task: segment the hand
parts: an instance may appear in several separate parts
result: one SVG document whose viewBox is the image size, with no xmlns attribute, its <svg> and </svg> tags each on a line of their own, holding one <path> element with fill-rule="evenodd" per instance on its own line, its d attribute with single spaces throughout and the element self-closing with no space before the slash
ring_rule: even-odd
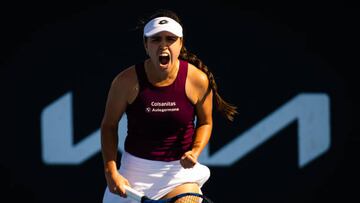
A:
<svg viewBox="0 0 360 203">
<path fill-rule="evenodd" d="M 122 176 L 116 171 L 116 172 L 109 174 L 110 173 L 105 173 L 107 184 L 110 191 L 111 192 L 120 196 L 126 198 L 126 192 L 124 186 L 125 185 L 130 186 L 130 185 L 127 179 Z"/>
<path fill-rule="evenodd" d="M 183 168 L 192 168 L 197 162 L 198 155 L 196 154 L 192 151 L 188 151 L 181 157 L 180 161 L 180 165 L 181 164 Z"/>
</svg>

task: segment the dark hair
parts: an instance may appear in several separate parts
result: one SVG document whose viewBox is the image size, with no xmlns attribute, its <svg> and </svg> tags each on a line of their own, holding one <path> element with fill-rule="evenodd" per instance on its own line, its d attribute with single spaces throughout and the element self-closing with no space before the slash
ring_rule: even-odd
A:
<svg viewBox="0 0 360 203">
<path fill-rule="evenodd" d="M 209 88 L 207 93 L 208 95 L 212 89 L 215 96 L 216 106 L 217 108 L 228 120 L 233 121 L 235 114 L 237 114 L 237 107 L 227 102 L 219 95 L 217 85 L 215 81 L 215 79 L 213 75 L 207 66 L 194 54 L 190 52 L 183 46 L 181 50 L 179 58 L 188 62 L 194 65 L 199 69 L 203 71 L 207 76 L 209 80 Z M 158 10 L 145 21 L 141 21 L 142 27 L 143 28 L 144 27 L 146 23 L 155 18 L 160 17 L 168 17 L 173 19 L 178 22 L 182 27 L 183 25 L 180 19 L 176 13 L 170 10 L 163 9 L 159 9 L 161 10 Z"/>
</svg>

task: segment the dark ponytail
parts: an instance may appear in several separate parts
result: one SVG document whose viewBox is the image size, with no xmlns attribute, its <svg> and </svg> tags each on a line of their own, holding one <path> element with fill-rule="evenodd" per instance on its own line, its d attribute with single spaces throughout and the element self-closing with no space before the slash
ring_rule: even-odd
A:
<svg viewBox="0 0 360 203">
<path fill-rule="evenodd" d="M 187 49 L 183 46 L 181 50 L 179 58 L 188 62 L 194 65 L 201 70 L 206 74 L 209 80 L 209 91 L 212 90 L 215 97 L 216 105 L 218 110 L 223 113 L 223 114 L 228 120 L 233 121 L 234 119 L 235 114 L 237 114 L 237 107 L 232 105 L 227 102 L 219 95 L 217 85 L 215 79 L 213 75 L 209 70 L 207 66 L 194 54 L 186 50 Z"/>
<path fill-rule="evenodd" d="M 214 78 L 213 74 L 209 71 L 208 67 L 194 54 L 186 50 L 185 46 L 183 46 L 180 53 L 179 59 L 187 61 L 195 66 L 206 74 L 209 80 L 209 86 L 208 93 L 212 90 L 215 97 L 215 103 L 217 108 L 228 120 L 233 121 L 234 119 L 235 114 L 237 114 L 237 107 L 227 102 L 219 95 L 217 85 Z M 181 26 L 183 26 L 180 19 L 174 11 L 168 10 L 160 9 L 148 18 L 147 22 L 154 18 L 159 17 L 168 17 L 173 19 L 178 22 Z M 142 21 L 142 23 L 144 26 L 146 22 Z"/>
</svg>

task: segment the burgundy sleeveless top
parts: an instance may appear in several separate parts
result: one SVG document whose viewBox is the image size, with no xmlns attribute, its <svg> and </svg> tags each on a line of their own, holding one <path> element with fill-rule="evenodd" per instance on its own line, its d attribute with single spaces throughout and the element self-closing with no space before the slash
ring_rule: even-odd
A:
<svg viewBox="0 0 360 203">
<path fill-rule="evenodd" d="M 128 134 L 125 141 L 125 150 L 135 156 L 146 159 L 165 161 L 170 161 L 179 160 L 184 153 L 192 148 L 194 133 L 194 117 L 195 115 L 194 106 L 187 97 L 185 91 L 185 85 L 188 69 L 188 62 L 180 60 L 179 68 L 176 79 L 170 85 L 162 87 L 156 87 L 149 82 L 146 75 L 143 63 L 137 64 L 135 67 L 140 89 L 137 97 L 132 104 L 129 104 L 126 111 L 128 122 Z"/>
</svg>

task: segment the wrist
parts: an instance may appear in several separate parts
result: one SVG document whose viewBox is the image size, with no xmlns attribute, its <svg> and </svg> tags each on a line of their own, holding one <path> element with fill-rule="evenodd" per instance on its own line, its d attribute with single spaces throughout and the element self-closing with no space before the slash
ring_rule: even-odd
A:
<svg viewBox="0 0 360 203">
<path fill-rule="evenodd" d="M 106 163 L 105 162 L 104 169 L 105 173 L 108 174 L 112 174 L 116 172 L 117 172 L 117 167 L 115 162 L 114 161 L 110 161 Z"/>
<path fill-rule="evenodd" d="M 192 148 L 194 149 L 190 150 L 192 151 L 193 157 L 194 155 L 196 159 L 200 156 L 201 150 L 197 149 Z"/>
</svg>

